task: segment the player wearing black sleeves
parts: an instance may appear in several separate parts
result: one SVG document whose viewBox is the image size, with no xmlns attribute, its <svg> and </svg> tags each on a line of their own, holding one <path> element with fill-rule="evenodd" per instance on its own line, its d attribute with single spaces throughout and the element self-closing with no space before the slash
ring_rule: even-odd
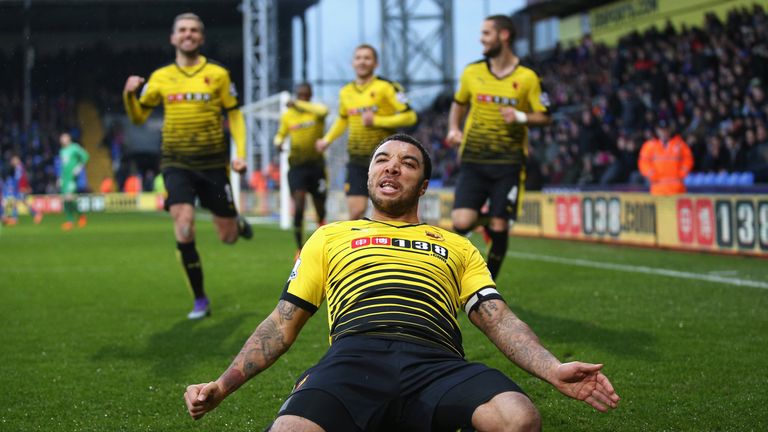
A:
<svg viewBox="0 0 768 432">
<path fill-rule="evenodd" d="M 446 140 L 453 145 L 460 145 L 461 164 L 455 194 L 452 218 L 455 232 L 467 234 L 478 224 L 481 208 L 489 199 L 489 220 L 482 224 L 491 241 L 487 256 L 488 266 L 495 280 L 508 248 L 510 222 L 515 220 L 522 201 L 528 140 L 528 126 L 549 125 L 548 98 L 542 91 L 538 77 L 534 71 L 520 64 L 520 59 L 512 53 L 515 31 L 511 18 L 502 15 L 490 16 L 483 22 L 481 36 L 485 59 L 468 65 L 463 72 L 449 115 L 449 129 Z M 462 132 L 459 125 L 467 118 Z"/>
<path fill-rule="evenodd" d="M 231 134 L 237 146 L 237 154 L 230 167 L 238 172 L 245 172 L 245 129 L 243 117 L 238 108 L 235 87 L 231 82 L 228 70 L 200 54 L 200 48 L 204 41 L 204 26 L 198 15 L 187 13 L 175 17 L 170 41 L 176 49 L 175 62 L 154 71 L 148 81 L 138 75 L 127 78 L 123 93 L 124 104 L 130 121 L 137 124 L 145 122 L 154 108 L 162 104 L 164 109 L 164 120 L 162 132 L 161 166 L 168 195 L 164 205 L 173 218 L 178 256 L 195 299 L 193 310 L 188 315 L 188 319 L 199 319 L 210 315 L 209 301 L 204 291 L 202 265 L 195 243 L 194 216 L 195 199 L 211 211 L 221 241 L 229 244 L 236 243 L 238 236 L 251 239 L 252 231 L 248 224 L 237 212 L 228 177 L 229 155 L 222 124 L 222 110 L 227 112 Z"/>
<path fill-rule="evenodd" d="M 601 411 L 616 407 L 619 399 L 599 365 L 579 362 L 561 363 L 541 345 L 532 330 L 512 313 L 501 297 L 477 249 L 465 237 L 418 222 L 418 201 L 427 188 L 432 165 L 427 152 L 419 142 L 408 135 L 398 134 L 386 138 L 375 150 L 369 166 L 368 187 L 373 207 L 372 219 L 332 223 L 321 228 L 310 237 L 293 269 L 275 311 L 259 325 L 230 366 L 216 381 L 188 386 L 184 397 L 190 415 L 196 419 L 203 417 L 248 380 L 270 366 L 291 347 L 308 318 L 327 300 L 331 347 L 320 361 L 300 376 L 269 431 L 452 431 L 469 427 L 482 430 L 539 430 L 541 417 L 531 401 L 516 384 L 498 370 L 465 360 L 457 315 L 462 309 L 476 326 L 515 364 L 551 384 L 566 395 L 581 400 Z"/>
</svg>

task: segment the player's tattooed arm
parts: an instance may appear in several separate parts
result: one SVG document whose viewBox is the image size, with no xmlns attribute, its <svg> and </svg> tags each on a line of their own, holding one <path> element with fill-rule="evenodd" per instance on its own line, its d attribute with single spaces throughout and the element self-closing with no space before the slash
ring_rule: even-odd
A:
<svg viewBox="0 0 768 432">
<path fill-rule="evenodd" d="M 263 321 L 259 325 L 246 342 L 230 366 L 221 376 L 218 380 L 223 390 L 228 394 L 234 391 L 251 378 L 269 367 L 283 354 L 288 350 L 295 340 L 299 332 L 311 315 L 310 313 L 287 301 L 280 300 L 277 306 L 269 316 Z"/>
<path fill-rule="evenodd" d="M 551 382 L 552 375 L 560 364 L 557 358 L 542 346 L 538 338 L 528 325 L 517 317 L 502 300 L 493 300 L 483 301 L 477 310 L 470 314 L 470 319 L 498 348 L 510 360 L 533 375 Z"/>
</svg>

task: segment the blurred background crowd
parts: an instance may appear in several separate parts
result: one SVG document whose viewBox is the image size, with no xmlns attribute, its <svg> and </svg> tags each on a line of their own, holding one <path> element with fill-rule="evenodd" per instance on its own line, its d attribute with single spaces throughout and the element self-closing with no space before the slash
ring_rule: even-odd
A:
<svg viewBox="0 0 768 432">
<path fill-rule="evenodd" d="M 526 186 L 530 190 L 562 186 L 619 185 L 642 191 L 644 184 L 636 163 L 642 143 L 653 135 L 654 125 L 665 121 L 691 148 L 695 157 L 694 172 L 750 172 L 755 182 L 768 184 L 768 21 L 762 6 L 732 10 L 724 21 L 710 14 L 700 26 L 675 28 L 671 26 L 626 34 L 614 48 L 599 44 L 586 37 L 577 46 L 561 47 L 523 59 L 523 63 L 538 72 L 551 100 L 554 123 L 547 128 L 531 128 Z M 98 41 L 93 46 L 75 51 L 64 50 L 37 58 L 33 77 L 31 127 L 27 133 L 23 129 L 22 79 L 16 68 L 0 67 L 0 151 L 3 177 L 8 174 L 11 155 L 18 154 L 24 161 L 33 193 L 57 193 L 55 165 L 59 133 L 69 131 L 77 141 L 79 134 L 76 104 L 85 97 L 94 102 L 105 117 L 124 116 L 120 94 L 126 75 L 151 70 L 171 59 L 167 47 L 116 52 Z M 457 176 L 456 150 L 446 145 L 447 114 L 453 95 L 448 93 L 438 96 L 429 108 L 420 112 L 419 123 L 411 132 L 430 148 L 435 162 L 433 184 L 452 186 Z M 122 189 L 127 178 L 135 173 L 142 179 L 144 190 L 150 189 L 159 164 L 156 156 L 126 151 L 126 135 L 120 122 L 108 122 L 102 146 L 109 151 L 117 189 Z M 215 45 L 206 47 L 204 54 L 229 66 L 234 82 L 242 82 L 242 58 L 220 51 Z M 0 52 L 0 65 L 22 65 L 22 49 Z"/>
</svg>

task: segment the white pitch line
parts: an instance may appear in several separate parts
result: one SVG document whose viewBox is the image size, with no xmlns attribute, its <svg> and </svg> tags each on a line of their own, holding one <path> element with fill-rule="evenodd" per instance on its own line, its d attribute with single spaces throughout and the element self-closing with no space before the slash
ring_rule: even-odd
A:
<svg viewBox="0 0 768 432">
<path fill-rule="evenodd" d="M 507 255 L 512 257 L 529 260 L 555 263 L 610 270 L 638 273 L 660 275 L 684 279 L 700 280 L 704 281 L 731 285 L 751 287 L 755 288 L 768 289 L 768 282 L 757 281 L 704 274 L 650 267 L 600 262 L 582 259 L 569 258 L 512 251 L 508 251 Z"/>
</svg>

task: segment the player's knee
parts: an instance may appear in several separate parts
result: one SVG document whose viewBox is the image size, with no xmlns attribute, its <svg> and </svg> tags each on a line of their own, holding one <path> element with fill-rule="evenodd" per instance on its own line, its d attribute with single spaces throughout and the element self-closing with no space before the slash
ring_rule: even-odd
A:
<svg viewBox="0 0 768 432">
<path fill-rule="evenodd" d="M 473 426 L 480 432 L 532 432 L 541 430 L 541 417 L 539 412 L 532 402 L 524 395 L 520 393 L 506 393 L 496 397 L 476 410 L 472 419 Z"/>
<path fill-rule="evenodd" d="M 238 238 L 238 233 L 236 227 L 232 229 L 220 230 L 219 233 L 219 237 L 222 242 L 226 244 L 234 244 Z"/>
<path fill-rule="evenodd" d="M 184 242 L 190 242 L 195 240 L 195 234 L 194 225 L 190 222 L 181 221 L 177 221 L 175 225 L 176 230 L 177 240 Z"/>
<path fill-rule="evenodd" d="M 466 235 L 472 230 L 471 226 L 467 225 L 455 224 L 453 226 L 453 231 L 461 235 Z"/>
</svg>

